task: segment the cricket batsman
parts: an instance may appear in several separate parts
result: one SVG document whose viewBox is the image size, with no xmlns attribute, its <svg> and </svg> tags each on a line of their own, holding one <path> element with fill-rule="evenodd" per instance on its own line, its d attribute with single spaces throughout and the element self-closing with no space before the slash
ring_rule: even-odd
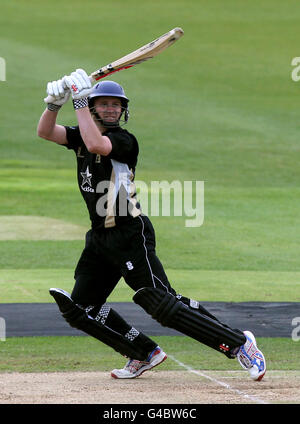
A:
<svg viewBox="0 0 300 424">
<path fill-rule="evenodd" d="M 250 332 L 231 328 L 217 319 L 197 301 L 190 299 L 175 292 L 156 253 L 155 233 L 149 218 L 143 214 L 136 198 L 134 180 L 139 150 L 137 138 L 123 127 L 129 120 L 129 101 L 122 86 L 113 81 L 103 81 L 92 87 L 89 77 L 84 70 L 78 69 L 70 74 L 47 84 L 47 95 L 55 99 L 47 105 L 39 121 L 37 130 L 38 136 L 51 141 L 72 151 L 77 164 L 77 178 L 79 189 L 89 213 L 91 227 L 86 236 L 85 245 L 74 273 L 75 284 L 71 294 L 59 288 L 51 288 L 50 293 L 54 298 L 64 319 L 72 326 L 96 338 L 128 359 L 125 367 L 111 371 L 112 378 L 129 379 L 137 377 L 163 362 L 167 357 L 166 353 L 149 337 L 127 322 L 105 302 L 122 277 L 134 293 L 133 300 L 162 325 L 176 330 L 215 350 L 227 358 L 236 358 L 253 380 L 261 381 L 266 371 L 266 363 L 263 353 L 258 349 L 254 335 Z M 57 124 L 59 110 L 71 97 L 77 121 L 75 127 Z"/>
</svg>

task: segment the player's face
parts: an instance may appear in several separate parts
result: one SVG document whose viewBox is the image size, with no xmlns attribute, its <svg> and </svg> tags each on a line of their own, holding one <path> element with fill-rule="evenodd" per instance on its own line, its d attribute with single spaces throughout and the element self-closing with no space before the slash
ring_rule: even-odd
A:
<svg viewBox="0 0 300 424">
<path fill-rule="evenodd" d="M 122 112 L 122 106 L 121 101 L 119 98 L 113 97 L 99 97 L 95 99 L 94 104 L 94 110 L 99 116 L 102 121 L 109 123 L 113 123 L 119 120 L 120 117 Z"/>
</svg>

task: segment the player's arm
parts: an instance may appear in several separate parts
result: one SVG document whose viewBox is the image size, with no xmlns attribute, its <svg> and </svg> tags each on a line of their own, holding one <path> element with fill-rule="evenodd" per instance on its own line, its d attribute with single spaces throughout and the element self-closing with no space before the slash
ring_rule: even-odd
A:
<svg viewBox="0 0 300 424">
<path fill-rule="evenodd" d="M 43 113 L 39 121 L 37 129 L 37 134 L 38 136 L 47 140 L 55 142 L 58 144 L 67 144 L 66 131 L 65 127 L 61 125 L 56 124 L 57 112 L 49 111 L 51 110 L 46 109 Z"/>
<path fill-rule="evenodd" d="M 81 136 L 89 152 L 105 156 L 109 154 L 113 148 L 109 137 L 102 135 L 98 127 L 92 118 L 89 109 L 87 96 L 91 93 L 92 87 L 89 77 L 83 69 L 78 69 L 69 76 L 64 77 L 65 83 L 70 89 L 72 95 L 74 108 L 75 110 L 79 126 Z"/>
<path fill-rule="evenodd" d="M 56 123 L 58 112 L 62 105 L 67 102 L 70 96 L 70 92 L 67 88 L 63 78 L 57 81 L 49 82 L 47 86 L 47 95 L 51 95 L 54 99 L 52 103 L 48 103 L 46 109 L 43 113 L 39 121 L 37 129 L 37 135 L 42 138 L 55 142 L 59 144 L 67 144 L 66 131 L 65 127 Z"/>
<path fill-rule="evenodd" d="M 109 154 L 112 149 L 112 145 L 109 137 L 102 135 L 99 129 L 92 118 L 88 107 L 84 107 L 79 109 L 76 109 L 76 113 L 80 131 L 83 140 L 89 152 L 100 155 L 105 156 Z"/>
</svg>

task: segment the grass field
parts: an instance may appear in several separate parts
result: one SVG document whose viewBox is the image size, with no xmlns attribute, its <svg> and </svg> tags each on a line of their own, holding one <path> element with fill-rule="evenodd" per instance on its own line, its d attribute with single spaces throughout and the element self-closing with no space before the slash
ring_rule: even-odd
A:
<svg viewBox="0 0 300 424">
<path fill-rule="evenodd" d="M 48 337 L 8 338 L 6 342 L 1 344 L 2 352 L 0 372 L 12 371 L 23 372 L 33 372 L 68 371 L 72 370 L 81 371 L 109 371 L 113 368 L 124 366 L 124 358 L 93 338 L 85 337 L 60 336 L 58 337 L 50 337 L 50 343 Z M 187 337 L 179 336 L 160 336 L 155 338 L 158 344 L 162 346 L 168 354 L 173 355 L 180 361 L 196 369 L 209 370 L 231 370 L 240 371 L 241 367 L 235 360 L 225 360 L 216 352 Z M 268 358 L 268 370 L 296 370 L 300 371 L 298 349 L 293 349 L 289 339 L 283 338 L 277 339 L 259 338 L 260 345 Z M 180 366 L 169 360 L 160 366 L 165 370 L 179 370 Z M 289 356 L 287 360 L 286 353 L 289 349 Z"/>
<path fill-rule="evenodd" d="M 300 255 L 299 240 L 300 214 L 299 85 L 291 79 L 293 57 L 300 56 L 298 33 L 300 6 L 296 0 L 242 1 L 200 0 L 139 2 L 135 0 L 107 2 L 92 0 L 87 2 L 60 0 L 40 2 L 36 0 L 11 0 L 1 5 L 0 56 L 6 60 L 6 81 L 0 81 L 1 104 L 0 149 L 0 302 L 52 302 L 47 289 L 54 285 L 71 291 L 73 283 L 73 271 L 84 244 L 82 236 L 89 226 L 88 215 L 77 188 L 73 153 L 36 137 L 37 122 L 45 106 L 43 102 L 47 82 L 81 67 L 90 72 L 131 51 L 176 26 L 182 26 L 185 36 L 159 57 L 132 69 L 115 74 L 114 80 L 123 85 L 130 100 L 131 117 L 127 128 L 139 138 L 140 154 L 136 178 L 148 184 L 152 181 L 205 181 L 205 214 L 203 226 L 187 229 L 184 217 L 152 217 L 157 237 L 157 251 L 177 292 L 205 301 L 300 301 Z M 62 338 L 44 338 L 8 339 L 0 344 L 0 371 L 106 370 L 124 363 L 121 357 L 89 338 Z M 176 357 L 192 366 L 200 366 L 204 369 L 238 369 L 232 361 L 223 362 L 206 348 L 186 338 L 160 337 L 159 341 Z M 261 345 L 269 357 L 270 369 L 299 370 L 299 344 L 289 339 L 260 339 Z M 122 281 L 109 301 L 130 301 L 132 294 Z M 59 123 L 76 124 L 71 102 L 60 111 Z M 171 361 L 163 365 L 165 370 L 177 368 Z M 58 228 L 57 238 L 52 228 Z"/>
</svg>

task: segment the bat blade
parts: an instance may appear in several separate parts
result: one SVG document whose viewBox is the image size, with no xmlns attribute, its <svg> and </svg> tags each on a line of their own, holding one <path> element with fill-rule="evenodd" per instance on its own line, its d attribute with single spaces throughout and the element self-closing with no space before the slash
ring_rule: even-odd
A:
<svg viewBox="0 0 300 424">
<path fill-rule="evenodd" d="M 123 57 L 105 66 L 94 72 L 90 76 L 91 80 L 95 82 L 113 73 L 121 70 L 126 69 L 150 59 L 157 55 L 176 42 L 184 33 L 182 29 L 178 27 L 175 28 L 156 39 Z"/>
<path fill-rule="evenodd" d="M 136 65 L 144 62 L 156 56 L 173 44 L 181 37 L 183 36 L 184 32 L 181 28 L 177 27 L 162 35 L 156 39 L 134 51 L 119 59 L 101 68 L 89 75 L 90 81 L 94 83 L 105 77 L 119 71 L 130 68 Z M 55 100 L 52 96 L 48 96 L 44 101 L 47 103 L 51 103 Z"/>
</svg>

